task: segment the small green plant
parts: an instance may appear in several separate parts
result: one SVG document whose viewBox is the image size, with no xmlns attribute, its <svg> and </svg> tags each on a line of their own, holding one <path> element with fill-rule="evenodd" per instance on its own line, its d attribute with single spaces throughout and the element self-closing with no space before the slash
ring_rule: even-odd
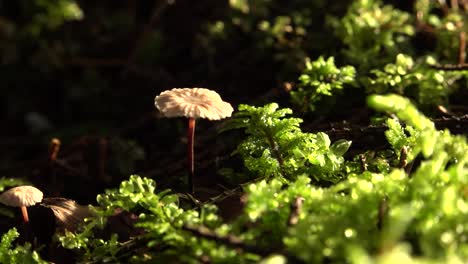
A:
<svg viewBox="0 0 468 264">
<path fill-rule="evenodd" d="M 46 264 L 47 262 L 41 259 L 41 258 L 37 252 L 31 249 L 31 246 L 28 242 L 24 245 L 20 245 L 14 246 L 13 243 L 15 239 L 19 237 L 19 233 L 17 232 L 16 228 L 12 228 L 7 232 L 3 234 L 0 243 L 0 263 L 11 263 L 34 264 Z"/>
<path fill-rule="evenodd" d="M 338 90 L 342 90 L 345 84 L 350 84 L 354 82 L 355 70 L 353 66 L 346 66 L 339 68 L 335 65 L 334 58 L 330 56 L 326 61 L 323 57 L 320 57 L 315 61 L 310 62 L 310 58 L 306 60 L 306 67 L 300 77 L 297 91 L 291 91 L 291 100 L 296 105 L 304 112 L 309 111 L 314 111 L 316 108 L 318 103 L 325 97 L 330 97 L 336 94 Z"/>
<path fill-rule="evenodd" d="M 247 169 L 254 173 L 256 177 L 276 177 L 282 179 L 295 179 L 298 175 L 307 174 L 316 181 L 335 182 L 342 178 L 341 172 L 343 168 L 344 160 L 342 156 L 348 149 L 351 143 L 350 141 L 340 140 L 332 144 L 327 134 L 320 132 L 316 134 L 302 132 L 299 125 L 303 120 L 299 118 L 285 117 L 293 111 L 287 108 L 279 109 L 275 102 L 261 107 L 256 107 L 240 104 L 239 109 L 229 127 L 234 128 L 244 128 L 248 138 L 241 142 L 235 152 L 241 156 Z"/>
<path fill-rule="evenodd" d="M 419 131 L 414 129 L 412 126 L 407 126 L 403 127 L 397 119 L 388 118 L 386 122 L 388 129 L 385 133 L 385 135 L 393 150 L 399 159 L 402 148 L 406 148 L 406 156 L 407 162 L 411 162 L 415 157 L 418 151 L 413 151 L 417 145 L 416 140 L 419 134 Z"/>
<path fill-rule="evenodd" d="M 359 0 L 352 3 L 345 16 L 340 19 L 334 18 L 330 20 L 331 24 L 335 29 L 338 36 L 346 46 L 343 52 L 350 62 L 364 72 L 369 70 L 376 66 L 380 66 L 388 62 L 400 52 L 409 50 L 410 44 L 410 38 L 414 33 L 414 28 L 411 22 L 411 16 L 407 13 L 394 8 L 390 5 L 383 5 L 381 0 Z"/>
<path fill-rule="evenodd" d="M 376 93 L 382 94 L 385 93 L 396 93 L 414 98 L 421 107 L 426 107 L 437 105 L 447 105 L 449 95 L 453 93 L 457 88 L 456 81 L 461 79 L 468 74 L 468 71 L 444 71 L 435 69 L 430 66 L 436 63 L 433 58 L 429 57 L 423 62 L 415 62 L 410 56 L 403 54 L 397 54 L 395 63 L 391 63 L 386 65 L 383 70 L 375 69 L 370 72 L 375 76 L 370 79 L 367 88 L 369 94 Z"/>
</svg>

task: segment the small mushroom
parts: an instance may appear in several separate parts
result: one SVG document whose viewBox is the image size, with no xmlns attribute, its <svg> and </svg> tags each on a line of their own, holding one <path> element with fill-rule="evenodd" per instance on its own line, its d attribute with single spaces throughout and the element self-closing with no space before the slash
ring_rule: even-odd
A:
<svg viewBox="0 0 468 264">
<path fill-rule="evenodd" d="M 191 193 L 194 192 L 193 180 L 194 174 L 194 152 L 193 154 L 194 145 L 193 141 L 195 128 L 195 120 L 198 118 L 204 118 L 210 120 L 219 120 L 231 116 L 233 109 L 229 103 L 223 101 L 218 93 L 209 89 L 201 88 L 175 88 L 171 90 L 164 91 L 159 95 L 155 97 L 155 107 L 166 117 L 188 117 L 188 147 L 188 179 Z"/>
<path fill-rule="evenodd" d="M 22 213 L 23 219 L 25 223 L 29 222 L 29 219 L 27 211 L 27 207 L 31 206 L 42 201 L 43 193 L 38 189 L 32 186 L 19 186 L 10 189 L 6 191 L 0 195 L 0 202 L 8 206 L 16 207 L 20 207 Z"/>
</svg>

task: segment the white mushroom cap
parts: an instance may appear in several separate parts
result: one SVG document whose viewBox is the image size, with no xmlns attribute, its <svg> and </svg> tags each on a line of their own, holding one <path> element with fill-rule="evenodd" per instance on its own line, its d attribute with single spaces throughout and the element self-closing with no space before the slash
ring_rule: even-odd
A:
<svg viewBox="0 0 468 264">
<path fill-rule="evenodd" d="M 0 195 L 0 202 L 8 206 L 19 207 L 26 206 L 31 206 L 37 203 L 42 201 L 43 193 L 38 189 L 32 186 L 19 186 L 10 189 L 6 191 Z"/>
<path fill-rule="evenodd" d="M 223 101 L 218 93 L 209 89 L 201 88 L 173 88 L 175 89 L 165 91 L 155 98 L 155 105 L 165 117 L 178 117 L 203 118 L 211 120 L 217 120 L 232 116 L 233 108 L 229 103 Z"/>
</svg>

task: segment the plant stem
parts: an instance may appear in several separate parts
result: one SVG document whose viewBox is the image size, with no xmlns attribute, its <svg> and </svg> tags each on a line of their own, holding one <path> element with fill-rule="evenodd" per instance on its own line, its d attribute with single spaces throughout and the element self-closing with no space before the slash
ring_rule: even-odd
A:
<svg viewBox="0 0 468 264">
<path fill-rule="evenodd" d="M 56 164 L 59 151 L 60 150 L 61 142 L 58 138 L 53 138 L 50 143 L 49 152 L 48 162 L 49 162 L 48 166 L 49 166 L 51 178 L 51 184 L 55 189 L 57 186 L 57 177 L 56 172 L 57 172 L 56 168 Z"/>
<path fill-rule="evenodd" d="M 388 214 L 389 211 L 388 198 L 387 196 L 384 196 L 381 200 L 378 207 L 378 211 L 377 228 L 380 230 L 382 230 L 384 226 L 385 222 L 385 219 Z"/>
<path fill-rule="evenodd" d="M 59 139 L 55 138 L 53 138 L 50 143 L 49 154 L 49 162 L 52 163 L 56 161 L 57 160 L 58 152 L 59 152 L 61 143 Z"/>
<path fill-rule="evenodd" d="M 288 226 L 292 226 L 297 224 L 299 220 L 299 217 L 302 206 L 305 199 L 302 197 L 296 197 L 293 202 L 290 206 L 291 211 L 290 212 L 288 219 Z"/>
<path fill-rule="evenodd" d="M 466 51 L 466 32 L 463 31 L 463 23 L 461 23 L 460 28 L 462 28 L 462 29 L 459 34 L 459 47 L 458 62 L 459 64 L 463 64 L 465 63 Z"/>
<path fill-rule="evenodd" d="M 196 123 L 195 118 L 189 118 L 188 131 L 187 137 L 188 139 L 187 151 L 188 153 L 188 161 L 187 159 L 188 165 L 188 178 L 189 190 L 193 195 L 194 191 L 193 179 L 194 177 L 194 137 L 195 127 Z"/>
<path fill-rule="evenodd" d="M 279 150 L 279 148 L 270 131 L 265 131 L 265 135 L 267 136 L 268 141 L 270 145 L 270 148 L 274 156 L 278 162 L 279 163 L 280 171 L 283 177 L 286 177 L 286 175 L 284 171 L 284 161 L 281 153 Z"/>
<path fill-rule="evenodd" d="M 404 169 L 408 164 L 407 156 L 408 154 L 408 147 L 404 146 L 403 146 L 400 151 L 400 157 L 399 164 L 399 168 Z"/>
<path fill-rule="evenodd" d="M 29 219 L 26 206 L 22 206 L 20 207 L 23 217 L 23 219 L 25 223 L 29 222 Z"/>
</svg>

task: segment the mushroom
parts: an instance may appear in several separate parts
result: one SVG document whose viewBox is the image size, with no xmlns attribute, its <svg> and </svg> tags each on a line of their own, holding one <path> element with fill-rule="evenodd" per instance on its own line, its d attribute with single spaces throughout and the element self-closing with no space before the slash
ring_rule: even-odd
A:
<svg viewBox="0 0 468 264">
<path fill-rule="evenodd" d="M 23 219 L 25 223 L 29 222 L 29 219 L 27 211 L 27 207 L 31 206 L 42 201 L 43 193 L 38 189 L 32 186 L 19 186 L 10 189 L 6 191 L 0 195 L 0 202 L 8 206 L 16 207 L 20 207 L 22 213 Z"/>
<path fill-rule="evenodd" d="M 187 148 L 188 156 L 188 180 L 191 194 L 194 192 L 193 180 L 194 176 L 194 142 L 195 122 L 197 118 L 204 118 L 210 120 L 219 120 L 231 116 L 233 109 L 229 103 L 223 101 L 218 93 L 209 89 L 201 88 L 175 88 L 171 90 L 164 91 L 159 95 L 155 97 L 155 107 L 166 117 L 188 117 L 188 132 L 187 130 L 188 144 Z"/>
</svg>

